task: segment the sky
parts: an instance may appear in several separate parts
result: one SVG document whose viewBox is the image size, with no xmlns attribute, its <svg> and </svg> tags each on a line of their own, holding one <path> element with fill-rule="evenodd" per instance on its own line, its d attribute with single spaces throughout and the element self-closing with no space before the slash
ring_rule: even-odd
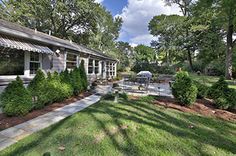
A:
<svg viewBox="0 0 236 156">
<path fill-rule="evenodd" d="M 151 35 L 150 34 L 148 30 L 148 25 L 149 21 L 153 18 L 153 16 L 164 14 L 170 15 L 171 14 L 177 14 L 181 15 L 180 11 L 178 7 L 174 5 L 170 6 L 166 6 L 163 0 L 95 0 L 96 2 L 101 4 L 107 8 L 112 14 L 115 18 L 119 16 L 123 18 L 123 24 L 121 29 L 119 39 L 117 39 L 121 41 L 128 42 L 134 46 L 141 44 L 150 45 L 151 40 L 155 40 L 156 38 Z"/>
</svg>

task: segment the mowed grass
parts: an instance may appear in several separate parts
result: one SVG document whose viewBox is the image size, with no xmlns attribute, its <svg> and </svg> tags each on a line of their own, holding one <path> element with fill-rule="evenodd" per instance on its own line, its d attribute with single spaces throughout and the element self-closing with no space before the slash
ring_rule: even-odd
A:
<svg viewBox="0 0 236 156">
<path fill-rule="evenodd" d="M 199 75 L 191 73 L 190 76 L 192 79 L 204 84 L 206 84 L 208 86 L 212 86 L 212 84 L 213 84 L 219 80 L 219 77 L 217 76 L 213 76 Z M 236 82 L 233 80 L 227 80 L 228 83 L 230 88 L 232 88 L 236 89 L 236 84 L 235 84 Z"/>
<path fill-rule="evenodd" d="M 90 156 L 105 155 L 109 156 L 130 155 L 138 156 L 149 155 L 163 155 L 167 156 L 184 155 L 192 156 L 201 155 L 216 155 L 220 156 L 236 154 L 236 123 L 232 123 L 212 118 L 205 117 L 195 114 L 184 113 L 174 110 L 152 105 L 149 98 L 143 98 L 140 100 L 128 100 L 120 99 L 120 103 L 114 103 L 111 101 L 104 100 L 66 119 L 61 122 L 28 137 L 22 140 L 1 152 L 0 155 L 15 156 L 19 155 L 30 156 L 46 155 L 57 156 L 71 156 L 75 155 L 84 156 L 82 155 Z M 64 147 L 64 150 L 59 150 L 59 147 Z"/>
</svg>

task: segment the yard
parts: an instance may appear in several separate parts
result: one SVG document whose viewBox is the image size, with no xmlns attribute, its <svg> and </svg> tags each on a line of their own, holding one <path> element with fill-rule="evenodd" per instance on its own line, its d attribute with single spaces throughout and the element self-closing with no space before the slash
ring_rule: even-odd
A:
<svg viewBox="0 0 236 156">
<path fill-rule="evenodd" d="M 190 76 L 192 79 L 200 82 L 207 85 L 208 86 L 210 86 L 217 81 L 218 81 L 219 77 L 220 76 L 213 76 L 199 75 L 191 73 Z M 229 82 L 229 87 L 232 88 L 236 89 L 236 82 L 235 84 L 234 80 L 227 80 L 228 84 Z"/>
<path fill-rule="evenodd" d="M 108 100 L 104 100 L 66 119 L 59 123 L 26 138 L 1 152 L 1 155 L 27 155 L 31 156 L 44 155 L 94 155 L 181 155 L 219 155 L 219 156 L 236 154 L 236 124 L 229 122 L 213 118 L 205 117 L 195 114 L 184 113 L 171 109 L 167 109 L 163 107 L 152 105 L 149 98 L 142 98 L 129 100 L 120 99 L 119 104 Z"/>
</svg>

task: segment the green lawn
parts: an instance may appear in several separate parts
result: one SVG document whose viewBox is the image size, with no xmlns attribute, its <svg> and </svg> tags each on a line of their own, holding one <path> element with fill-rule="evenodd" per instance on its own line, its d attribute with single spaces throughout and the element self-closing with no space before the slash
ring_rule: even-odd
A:
<svg viewBox="0 0 236 156">
<path fill-rule="evenodd" d="M 201 75 L 200 76 L 196 74 L 192 74 L 191 72 L 190 77 L 193 78 L 195 80 L 205 84 L 209 86 L 210 86 L 217 81 L 218 81 L 219 77 L 215 76 L 211 76 Z M 233 80 L 227 80 L 228 84 L 229 82 L 229 87 L 232 88 L 236 89 L 236 85 L 235 85 Z"/>
<path fill-rule="evenodd" d="M 1 152 L 0 155 L 24 155 L 33 156 L 42 155 L 47 152 L 54 156 L 59 155 L 63 156 L 82 155 L 106 155 L 110 156 L 125 155 L 176 155 L 218 155 L 220 156 L 236 154 L 236 123 L 232 123 L 221 120 L 181 112 L 152 105 L 150 101 L 140 100 L 121 100 L 119 104 L 104 100 L 66 119 L 61 122 L 30 136 Z M 61 152 L 58 148 L 65 145 L 65 150 Z M 192 124 L 193 128 L 189 128 Z"/>
</svg>

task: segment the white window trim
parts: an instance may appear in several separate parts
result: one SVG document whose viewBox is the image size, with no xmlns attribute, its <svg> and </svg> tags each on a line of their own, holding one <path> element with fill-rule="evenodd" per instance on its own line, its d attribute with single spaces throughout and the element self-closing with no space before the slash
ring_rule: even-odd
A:
<svg viewBox="0 0 236 156">
<path fill-rule="evenodd" d="M 29 66 L 29 77 L 32 77 L 36 75 L 37 74 L 30 74 L 30 63 L 39 63 L 40 65 L 39 69 L 42 69 L 42 55 L 43 54 L 39 53 L 39 61 L 31 61 L 30 58 L 31 53 L 32 53 L 34 52 L 30 52 L 29 55 L 29 64 L 28 62 Z"/>
<path fill-rule="evenodd" d="M 66 52 L 65 55 L 65 66 L 64 71 L 66 68 L 69 70 L 71 69 L 67 68 L 67 63 L 67 62 L 71 62 L 76 63 L 76 67 L 78 68 L 80 63 L 79 60 L 80 62 L 79 58 L 79 54 L 77 54 L 70 52 Z M 76 61 L 67 61 L 67 57 L 68 53 L 70 55 L 75 55 L 76 57 Z"/>
<path fill-rule="evenodd" d="M 34 74 L 30 74 L 30 53 L 32 52 L 24 51 L 24 75 L 19 75 L 19 77 L 24 78 L 33 78 L 35 74 L 33 75 Z M 18 76 L 16 75 L 1 75 L 0 78 L 0 80 L 11 80 L 16 78 Z M 40 54 L 40 68 L 42 68 L 42 54 Z"/>
</svg>

